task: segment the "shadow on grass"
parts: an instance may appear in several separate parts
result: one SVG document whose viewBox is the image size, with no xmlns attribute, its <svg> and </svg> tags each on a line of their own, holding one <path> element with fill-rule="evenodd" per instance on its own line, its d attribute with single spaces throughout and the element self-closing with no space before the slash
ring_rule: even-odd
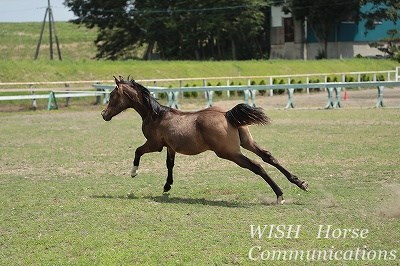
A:
<svg viewBox="0 0 400 266">
<path fill-rule="evenodd" d="M 141 198 L 164 204 L 186 204 L 199 205 L 214 206 L 232 208 L 248 208 L 252 206 L 268 205 L 272 205 L 274 204 L 258 203 L 248 203 L 235 201 L 215 200 L 211 200 L 203 198 L 190 198 L 176 197 L 172 197 L 168 194 L 164 194 L 159 196 L 153 196 L 139 197 Z M 125 196 L 114 196 L 106 194 L 102 195 L 94 195 L 90 198 L 105 199 L 114 199 L 135 200 L 140 198 L 132 194 L 129 194 Z"/>
<path fill-rule="evenodd" d="M 179 204 L 188 204 L 199 205 L 216 206 L 220 207 L 237 208 L 247 208 L 254 204 L 239 202 L 235 201 L 215 200 L 210 200 L 203 198 L 188 198 L 176 197 L 172 197 L 168 194 L 164 194 L 160 196 L 153 196 L 145 197 L 146 199 L 155 201 L 156 202 L 160 203 Z"/>
</svg>

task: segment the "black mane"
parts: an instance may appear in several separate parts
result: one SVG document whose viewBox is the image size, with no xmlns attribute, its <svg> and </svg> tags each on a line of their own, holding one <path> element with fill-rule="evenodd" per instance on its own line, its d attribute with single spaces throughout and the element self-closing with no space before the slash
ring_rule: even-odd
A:
<svg viewBox="0 0 400 266">
<path fill-rule="evenodd" d="M 152 116 L 160 116 L 162 117 L 165 113 L 171 109 L 170 107 L 164 106 L 157 102 L 157 100 L 153 97 L 148 89 L 134 80 L 128 78 L 127 82 L 121 78 L 120 82 L 128 85 L 131 87 L 135 88 L 141 92 L 143 97 L 144 103 L 152 112 Z"/>
</svg>

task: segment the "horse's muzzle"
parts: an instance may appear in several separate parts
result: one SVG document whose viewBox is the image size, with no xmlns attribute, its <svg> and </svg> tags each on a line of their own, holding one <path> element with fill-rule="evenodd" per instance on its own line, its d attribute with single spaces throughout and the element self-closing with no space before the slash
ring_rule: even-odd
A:
<svg viewBox="0 0 400 266">
<path fill-rule="evenodd" d="M 103 110 L 101 113 L 102 116 L 105 121 L 110 121 L 112 117 L 113 116 L 107 115 L 109 114 L 105 111 L 107 110 Z"/>
</svg>

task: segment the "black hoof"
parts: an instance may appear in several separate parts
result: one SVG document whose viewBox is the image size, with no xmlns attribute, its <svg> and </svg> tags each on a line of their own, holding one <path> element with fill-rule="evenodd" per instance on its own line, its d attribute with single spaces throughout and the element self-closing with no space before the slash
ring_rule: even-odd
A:
<svg viewBox="0 0 400 266">
<path fill-rule="evenodd" d="M 171 185 L 167 183 L 164 185 L 164 193 L 168 192 L 169 190 L 170 192 L 171 186 Z"/>
<path fill-rule="evenodd" d="M 305 191 L 309 192 L 309 187 L 308 183 L 304 181 L 304 182 L 301 183 L 300 188 Z"/>
</svg>

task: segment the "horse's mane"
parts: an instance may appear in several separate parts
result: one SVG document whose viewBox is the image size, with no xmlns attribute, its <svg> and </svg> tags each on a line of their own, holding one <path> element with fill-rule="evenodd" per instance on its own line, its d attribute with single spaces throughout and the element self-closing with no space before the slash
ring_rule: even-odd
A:
<svg viewBox="0 0 400 266">
<path fill-rule="evenodd" d="M 170 108 L 162 105 L 153 97 L 148 89 L 142 85 L 138 83 L 133 79 L 131 79 L 130 79 L 129 75 L 128 78 L 125 82 L 121 76 L 120 83 L 121 83 L 129 85 L 131 87 L 138 89 L 142 94 L 144 100 L 144 104 L 152 111 L 152 115 L 155 116 L 162 116 L 164 115 L 166 111 L 170 110 Z"/>
</svg>

